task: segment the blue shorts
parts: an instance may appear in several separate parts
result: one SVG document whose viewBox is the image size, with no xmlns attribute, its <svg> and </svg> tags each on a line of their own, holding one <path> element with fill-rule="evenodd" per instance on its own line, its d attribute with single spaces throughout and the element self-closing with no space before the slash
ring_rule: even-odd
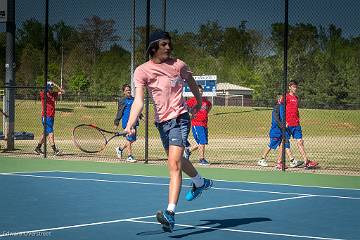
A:
<svg viewBox="0 0 360 240">
<path fill-rule="evenodd" d="M 205 145 L 208 144 L 208 128 L 203 126 L 193 126 L 192 129 L 192 133 L 195 140 L 197 144 Z"/>
<path fill-rule="evenodd" d="M 273 137 L 275 138 L 270 138 L 269 148 L 274 149 L 276 149 L 279 145 L 280 147 L 281 141 L 282 143 L 282 138 L 280 137 Z M 290 148 L 290 141 L 287 139 L 286 138 L 285 144 L 285 148 Z"/>
<path fill-rule="evenodd" d="M 54 124 L 54 117 L 46 117 L 46 134 L 52 133 L 54 132 L 53 128 Z M 42 117 L 42 123 L 44 126 L 44 117 Z"/>
<path fill-rule="evenodd" d="M 295 139 L 302 139 L 302 129 L 300 125 L 298 126 L 289 126 L 288 128 L 290 132 L 292 137 Z"/>
<path fill-rule="evenodd" d="M 276 149 L 281 144 L 282 140 L 282 132 L 280 128 L 271 128 L 269 133 L 270 141 L 269 145 L 268 145 L 270 149 Z M 290 140 L 290 135 L 287 130 L 286 135 L 285 148 L 290 148 L 290 143 L 289 138 Z"/>
<path fill-rule="evenodd" d="M 184 147 L 187 145 L 187 141 L 188 135 L 190 131 L 191 122 L 190 121 L 190 117 L 188 113 L 183 113 L 185 114 L 182 114 L 176 118 L 166 121 L 159 123 L 155 123 L 156 126 L 160 134 L 163 146 L 165 150 L 168 150 L 170 145 L 181 146 L 179 147 Z"/>
</svg>

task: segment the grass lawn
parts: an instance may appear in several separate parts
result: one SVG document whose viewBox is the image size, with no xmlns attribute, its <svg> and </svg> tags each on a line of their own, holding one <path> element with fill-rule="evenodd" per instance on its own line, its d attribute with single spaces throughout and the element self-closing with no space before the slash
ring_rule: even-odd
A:
<svg viewBox="0 0 360 240">
<path fill-rule="evenodd" d="M 268 143 L 268 133 L 271 121 L 271 108 L 234 107 L 214 106 L 209 117 L 209 144 L 206 151 L 206 156 L 214 165 L 219 164 L 239 164 L 245 166 L 253 166 Z M 320 162 L 321 166 L 325 169 L 339 169 L 345 171 L 351 171 L 360 172 L 360 164 L 358 160 L 360 153 L 360 110 L 334 110 L 300 109 L 301 122 L 307 152 L 310 158 Z M 92 123 L 106 129 L 112 130 L 117 107 L 116 103 L 94 102 L 83 102 L 81 106 L 78 102 L 58 102 L 55 120 L 55 134 L 57 143 L 62 149 L 75 154 L 81 153 L 72 145 L 72 128 L 81 123 Z M 17 100 L 16 105 L 15 128 L 17 132 L 23 131 L 35 133 L 35 140 L 29 141 L 16 141 L 16 147 L 24 151 L 31 152 L 42 132 L 42 126 L 40 121 L 41 107 L 40 102 Z M 153 123 L 154 115 L 150 104 L 149 129 L 149 158 L 159 159 L 164 157 L 162 148 L 157 131 Z M 144 122 L 140 122 L 139 139 L 134 146 L 135 155 L 141 158 L 144 154 Z M 100 155 L 114 157 L 114 149 L 121 140 L 114 140 Z M 296 148 L 296 143 L 292 140 L 292 148 L 296 158 L 301 158 Z M 269 157 L 272 163 L 275 163 L 276 153 L 272 152 Z M 194 152 L 192 160 L 196 161 L 198 155 Z M 190 134 L 189 140 L 194 143 Z"/>
</svg>

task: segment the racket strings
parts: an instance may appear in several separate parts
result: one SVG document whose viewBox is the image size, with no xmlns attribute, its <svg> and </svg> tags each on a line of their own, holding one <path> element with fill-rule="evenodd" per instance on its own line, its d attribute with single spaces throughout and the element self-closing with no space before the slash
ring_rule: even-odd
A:
<svg viewBox="0 0 360 240">
<path fill-rule="evenodd" d="M 78 127 L 74 129 L 73 134 L 74 141 L 77 146 L 83 151 L 93 153 L 101 151 L 106 145 L 106 138 L 103 133 L 96 128 L 91 126 L 85 125 Z"/>
</svg>

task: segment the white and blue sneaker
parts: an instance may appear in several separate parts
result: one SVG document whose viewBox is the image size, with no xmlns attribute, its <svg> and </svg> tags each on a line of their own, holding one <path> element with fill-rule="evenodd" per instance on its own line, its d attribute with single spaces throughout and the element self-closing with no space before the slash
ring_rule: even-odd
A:
<svg viewBox="0 0 360 240">
<path fill-rule="evenodd" d="M 117 147 L 115 148 L 117 156 L 119 159 L 122 159 L 123 153 L 123 149 L 119 147 Z"/>
<path fill-rule="evenodd" d="M 159 211 L 156 214 L 157 221 L 162 225 L 162 228 L 164 232 L 172 232 L 174 228 L 175 222 L 175 213 L 167 210 L 165 212 Z"/>
<path fill-rule="evenodd" d="M 134 155 L 129 155 L 127 159 L 126 160 L 126 161 L 131 163 L 135 163 L 138 161 L 132 156 Z"/>
<path fill-rule="evenodd" d="M 194 183 L 192 183 L 192 187 L 190 191 L 187 192 L 185 197 L 187 201 L 191 201 L 195 199 L 200 196 L 203 191 L 206 190 L 210 189 L 213 185 L 213 181 L 209 179 L 204 178 L 204 182 L 203 186 L 199 187 L 196 187 Z"/>
</svg>

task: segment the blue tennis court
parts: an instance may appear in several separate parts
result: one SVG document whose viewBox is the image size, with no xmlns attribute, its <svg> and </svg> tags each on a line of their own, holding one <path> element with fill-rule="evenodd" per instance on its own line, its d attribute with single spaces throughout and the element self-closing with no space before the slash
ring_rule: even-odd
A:
<svg viewBox="0 0 360 240">
<path fill-rule="evenodd" d="M 0 238 L 7 239 L 95 239 L 163 239 L 167 237 L 177 239 L 260 239 L 340 239 L 359 239 L 360 233 L 359 223 L 360 215 L 360 189 L 348 189 L 283 185 L 215 180 L 213 189 L 207 191 L 199 198 L 189 203 L 183 198 L 191 183 L 185 178 L 176 213 L 176 224 L 173 233 L 164 233 L 155 218 L 155 212 L 167 207 L 168 178 L 143 176 L 53 171 L 37 172 L 0 173 L 1 205 Z"/>
</svg>

